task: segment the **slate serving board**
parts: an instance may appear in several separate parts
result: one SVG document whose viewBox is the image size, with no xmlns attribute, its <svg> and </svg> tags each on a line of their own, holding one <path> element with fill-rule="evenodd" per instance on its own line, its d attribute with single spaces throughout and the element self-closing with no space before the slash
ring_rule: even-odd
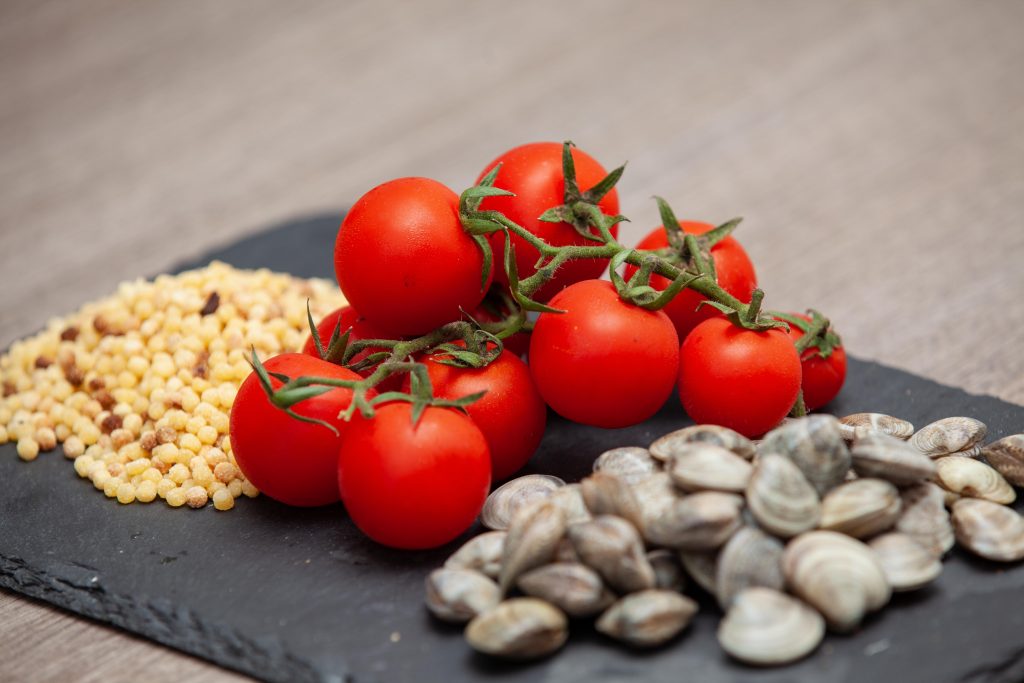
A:
<svg viewBox="0 0 1024 683">
<path fill-rule="evenodd" d="M 116 626 L 267 681 L 581 681 L 596 682 L 624 680 L 724 682 L 841 681 L 1018 681 L 1024 674 L 1024 567 L 1000 566 L 954 552 L 937 584 L 921 592 L 896 596 L 890 606 L 849 637 L 829 636 L 816 654 L 792 667 L 760 671 L 732 663 L 719 651 L 714 634 L 720 613 L 704 595 L 701 613 L 683 636 L 652 652 L 637 653 L 608 642 L 584 623 L 574 624 L 569 644 L 560 654 L 539 663 L 516 665 L 492 661 L 472 653 L 461 638 L 461 629 L 433 622 L 422 607 L 423 578 L 460 543 L 437 551 L 408 553 L 386 550 L 364 539 L 348 520 L 341 505 L 311 510 L 289 508 L 266 498 L 242 499 L 232 512 L 171 510 L 162 503 L 119 507 L 79 478 L 58 451 L 25 465 L 8 444 L 0 452 L 0 585 Z M 1024 408 L 984 396 L 976 396 L 888 367 L 852 359 L 846 389 L 832 408 L 838 415 L 870 409 L 905 417 L 919 426 L 939 417 L 964 414 L 979 417 L 990 426 L 989 440 L 1024 430 Z M 334 214 L 291 222 L 207 255 L 184 268 L 218 258 L 241 267 L 266 267 L 305 276 L 331 277 L 331 245 L 339 218 Z M 687 423 L 674 399 L 653 420 L 631 428 L 607 431 L 571 424 L 554 416 L 532 468 L 576 481 L 587 473 L 596 454 L 614 446 L 644 444 Z"/>
</svg>

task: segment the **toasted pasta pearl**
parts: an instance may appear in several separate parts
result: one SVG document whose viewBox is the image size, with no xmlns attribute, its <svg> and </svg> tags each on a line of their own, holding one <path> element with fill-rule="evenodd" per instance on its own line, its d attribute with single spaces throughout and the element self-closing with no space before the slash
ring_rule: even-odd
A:
<svg viewBox="0 0 1024 683">
<path fill-rule="evenodd" d="M 250 347 L 263 357 L 300 347 L 307 335 L 307 299 L 316 319 L 345 303 L 336 286 L 324 280 L 303 280 L 262 270 L 245 272 L 215 261 L 210 266 L 176 275 L 122 283 L 113 295 L 85 305 L 77 313 L 51 321 L 43 332 L 14 343 L 0 359 L 0 380 L 5 394 L 0 400 L 0 443 L 16 442 L 19 457 L 28 462 L 61 443 L 77 474 L 123 504 L 163 499 L 174 508 L 187 504 L 202 507 L 211 495 L 217 510 L 229 510 L 240 495 L 255 496 L 259 492 L 239 472 L 232 456 L 229 413 L 239 386 L 250 372 L 247 360 Z M 214 291 L 221 301 L 214 311 L 202 311 Z"/>
</svg>

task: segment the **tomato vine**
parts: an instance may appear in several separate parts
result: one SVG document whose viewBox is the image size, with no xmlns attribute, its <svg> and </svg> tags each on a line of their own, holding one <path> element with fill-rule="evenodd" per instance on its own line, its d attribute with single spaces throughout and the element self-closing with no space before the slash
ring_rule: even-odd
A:
<svg viewBox="0 0 1024 683">
<path fill-rule="evenodd" d="M 450 322 L 416 338 L 404 340 L 374 339 L 350 340 L 349 330 L 335 329 L 330 339 L 324 343 L 310 314 L 309 323 L 317 351 L 323 359 L 366 374 L 360 381 L 314 376 L 291 377 L 267 372 L 254 351 L 250 360 L 272 404 L 300 420 L 334 426 L 296 413 L 293 405 L 341 386 L 353 390 L 353 400 L 341 417 L 348 421 L 357 410 L 371 418 L 377 405 L 395 400 L 411 402 L 414 422 L 428 406 L 464 408 L 483 395 L 479 393 L 456 400 L 435 398 L 425 366 L 414 359 L 421 354 L 438 353 L 442 363 L 478 368 L 492 362 L 503 350 L 503 341 L 532 326 L 527 313 L 563 313 L 535 298 L 538 291 L 568 262 L 580 259 L 607 260 L 611 282 L 622 299 L 649 310 L 659 310 L 685 289 L 691 289 L 708 299 L 701 303 L 718 309 L 735 325 L 754 331 L 796 325 L 804 334 L 796 345 L 800 353 L 814 346 L 824 358 L 838 342 L 825 317 L 813 310 L 810 324 L 786 314 L 761 314 L 762 289 L 755 289 L 749 303 L 742 302 L 718 284 L 710 249 L 733 232 L 742 219 L 732 219 L 700 236 L 684 233 L 670 205 L 661 197 L 655 197 L 670 246 L 650 251 L 623 246 L 613 234 L 612 227 L 627 220 L 625 215 L 606 215 L 597 204 L 614 188 L 624 172 L 624 166 L 615 169 L 587 191 L 581 191 L 577 182 L 571 141 L 562 145 L 563 203 L 542 213 L 540 221 L 570 224 L 588 244 L 552 245 L 498 211 L 480 208 L 486 198 L 515 195 L 494 185 L 500 165 L 459 196 L 458 208 L 461 225 L 483 253 L 483 284 L 488 281 L 495 259 L 487 236 L 503 231 L 506 237 L 501 261 L 510 286 L 501 296 L 510 314 L 496 321 L 476 321 L 466 312 L 464 320 Z M 540 255 L 533 274 L 520 278 L 511 234 L 535 248 Z M 368 392 L 386 379 L 400 373 L 410 373 L 409 392 L 388 391 L 369 397 Z M 654 274 L 670 280 L 662 291 L 650 286 Z M 627 280 L 618 271 L 628 264 L 637 268 Z M 276 391 L 270 383 L 270 374 L 283 383 Z M 355 356 L 368 350 L 370 354 L 353 363 Z M 802 398 L 793 409 L 802 414 Z"/>
</svg>

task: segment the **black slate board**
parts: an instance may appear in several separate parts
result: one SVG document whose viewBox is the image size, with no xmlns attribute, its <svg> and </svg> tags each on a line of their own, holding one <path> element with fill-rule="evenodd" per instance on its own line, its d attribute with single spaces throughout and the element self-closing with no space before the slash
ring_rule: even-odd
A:
<svg viewBox="0 0 1024 683">
<path fill-rule="evenodd" d="M 714 639 L 718 610 L 703 598 L 702 612 L 683 636 L 655 652 L 635 653 L 604 640 L 586 624 L 574 624 L 572 640 L 559 655 L 539 663 L 512 666 L 474 655 L 462 641 L 460 629 L 432 622 L 421 605 L 423 577 L 459 544 L 432 552 L 405 553 L 383 549 L 365 540 L 348 521 L 341 505 L 312 510 L 288 508 L 268 499 L 241 500 L 233 512 L 173 510 L 160 503 L 120 507 L 79 479 L 60 454 L 44 455 L 32 464 L 22 464 L 9 444 L 0 450 L 0 585 L 269 681 L 590 681 L 642 680 L 715 682 L 750 681 L 1018 681 L 1024 674 L 1024 568 L 998 566 L 954 552 L 937 584 L 919 593 L 895 596 L 892 606 L 869 619 L 860 631 L 849 637 L 829 636 L 815 656 L 788 668 L 763 671 L 736 665 L 722 655 Z M 940 417 L 963 414 L 981 417 L 990 427 L 990 439 L 1024 430 L 1024 407 L 970 394 L 898 370 L 853 359 L 843 396 L 830 408 L 839 415 L 868 409 L 899 415 L 921 425 Z M 267 267 L 306 276 L 331 276 L 331 243 L 339 220 L 333 214 L 283 225 L 199 259 L 197 265 L 216 257 L 242 267 Z M 631 428 L 606 432 L 553 419 L 531 469 L 553 473 L 573 481 L 586 474 L 595 455 L 612 446 L 641 444 L 687 423 L 674 400 L 650 422 Z"/>
</svg>

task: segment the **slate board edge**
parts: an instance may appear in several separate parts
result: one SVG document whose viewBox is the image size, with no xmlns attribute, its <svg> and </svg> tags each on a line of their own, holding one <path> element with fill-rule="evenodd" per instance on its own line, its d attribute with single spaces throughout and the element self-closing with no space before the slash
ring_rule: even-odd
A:
<svg viewBox="0 0 1024 683">
<path fill-rule="evenodd" d="M 347 665 L 328 673 L 300 658 L 289 654 L 286 646 L 277 638 L 261 638 L 257 641 L 226 625 L 199 618 L 186 608 L 176 607 L 169 601 L 144 601 L 107 591 L 90 581 L 93 571 L 90 567 L 54 564 L 49 570 L 29 568 L 20 558 L 0 555 L 0 586 L 132 633 L 262 680 L 277 681 L 310 681 L 330 683 L 355 680 Z M 257 241 L 267 233 L 292 228 L 308 233 L 295 240 L 298 245 L 321 244 L 337 226 L 341 211 L 317 216 L 310 216 L 280 225 L 234 243 L 227 243 L 196 258 L 184 260 L 169 272 L 176 272 L 201 266 L 215 259 L 233 262 L 229 252 Z M 973 683 L 1024 680 L 1024 651 L 1016 651 L 1000 661 L 974 671 L 967 679 Z M 874 365 L 912 377 L 937 389 L 958 391 L 975 398 L 1012 405 L 1008 402 L 988 394 L 976 394 L 942 384 L 881 363 L 869 361 Z M 325 269 L 317 276 L 330 277 Z M 241 267 L 256 267 L 248 264 L 235 264 Z"/>
<path fill-rule="evenodd" d="M 34 598 L 93 620 L 104 626 L 113 626 L 136 636 L 142 636 L 156 643 L 262 680 L 278 683 L 330 683 L 352 680 L 347 673 L 342 679 L 335 675 L 326 676 L 307 662 L 289 653 L 282 643 L 276 639 L 255 640 L 228 626 L 197 618 L 189 609 L 174 605 L 171 601 L 140 601 L 132 597 L 105 591 L 101 584 L 91 582 L 91 568 L 81 566 L 82 573 L 75 576 L 31 567 L 19 558 L 0 555 L 0 587 Z"/>
</svg>

